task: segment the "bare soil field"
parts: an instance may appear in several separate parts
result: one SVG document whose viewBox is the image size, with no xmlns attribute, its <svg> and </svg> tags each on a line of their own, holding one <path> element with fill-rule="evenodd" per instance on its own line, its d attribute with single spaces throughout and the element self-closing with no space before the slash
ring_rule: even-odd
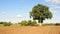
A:
<svg viewBox="0 0 60 34">
<path fill-rule="evenodd" d="M 0 28 L 0 34 L 60 34 L 60 26 L 3 26 L 1 27 Z"/>
</svg>

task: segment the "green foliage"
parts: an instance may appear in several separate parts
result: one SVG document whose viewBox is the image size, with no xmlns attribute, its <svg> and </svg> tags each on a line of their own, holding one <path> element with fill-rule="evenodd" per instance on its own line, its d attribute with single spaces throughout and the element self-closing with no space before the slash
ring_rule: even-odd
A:
<svg viewBox="0 0 60 34">
<path fill-rule="evenodd" d="M 29 26 L 37 26 L 37 22 L 35 20 L 33 21 L 29 20 L 28 23 Z"/>
<path fill-rule="evenodd" d="M 22 21 L 19 23 L 23 26 L 27 26 L 28 22 L 25 20 L 23 21 Z"/>
<path fill-rule="evenodd" d="M 28 24 L 26 25 L 31 26 L 32 25 L 32 21 L 30 20 L 28 20 Z"/>
<path fill-rule="evenodd" d="M 55 25 L 57 26 L 60 25 L 60 23 L 56 23 Z"/>
<path fill-rule="evenodd" d="M 51 19 L 52 18 L 52 14 L 49 10 L 49 7 L 46 6 L 41 4 L 39 4 L 33 7 L 31 12 L 30 13 L 30 18 L 33 17 L 33 20 L 38 20 L 39 23 L 43 23 L 43 20 L 50 18 Z"/>
<path fill-rule="evenodd" d="M 5 26 L 2 24 L 0 24 L 0 26 Z"/>
<path fill-rule="evenodd" d="M 29 21 L 27 21 L 25 20 L 18 23 L 19 24 L 22 26 L 37 26 L 37 25 L 36 21 L 27 20 Z"/>
<path fill-rule="evenodd" d="M 11 26 L 13 24 L 10 22 L 4 22 L 4 26 Z"/>
</svg>

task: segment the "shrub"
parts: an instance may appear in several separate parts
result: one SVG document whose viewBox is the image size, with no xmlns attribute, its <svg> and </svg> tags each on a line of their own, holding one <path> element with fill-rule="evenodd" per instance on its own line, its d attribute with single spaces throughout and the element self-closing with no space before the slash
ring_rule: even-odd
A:
<svg viewBox="0 0 60 34">
<path fill-rule="evenodd" d="M 32 25 L 32 22 L 33 21 L 29 20 L 27 25 L 30 26 Z"/>
<path fill-rule="evenodd" d="M 37 26 L 37 23 L 34 19 L 33 21 L 29 20 L 27 25 L 30 26 Z"/>
<path fill-rule="evenodd" d="M 21 26 L 37 26 L 37 24 L 35 20 L 33 21 L 29 20 L 27 21 L 25 20 L 20 22 L 17 24 L 21 24 Z"/>
<path fill-rule="evenodd" d="M 28 22 L 25 20 L 20 22 L 21 26 L 27 26 Z"/>
<path fill-rule="evenodd" d="M 34 20 L 33 22 L 32 20 L 32 26 L 38 25 L 36 24 L 38 23 Z"/>
<path fill-rule="evenodd" d="M 55 25 L 57 26 L 60 25 L 60 23 L 56 23 Z"/>
<path fill-rule="evenodd" d="M 10 22 L 4 22 L 4 26 L 11 26 L 12 23 Z"/>
</svg>

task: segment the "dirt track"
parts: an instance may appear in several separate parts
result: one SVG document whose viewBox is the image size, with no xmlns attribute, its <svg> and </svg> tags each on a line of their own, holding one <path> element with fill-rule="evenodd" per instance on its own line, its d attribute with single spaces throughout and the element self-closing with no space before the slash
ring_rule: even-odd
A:
<svg viewBox="0 0 60 34">
<path fill-rule="evenodd" d="M 39 27 L 35 26 L 37 27 L 33 26 L 4 26 L 6 27 L 2 26 L 4 27 L 0 27 L 0 34 L 60 34 L 60 26 L 46 26 L 42 27 L 42 26 Z"/>
</svg>

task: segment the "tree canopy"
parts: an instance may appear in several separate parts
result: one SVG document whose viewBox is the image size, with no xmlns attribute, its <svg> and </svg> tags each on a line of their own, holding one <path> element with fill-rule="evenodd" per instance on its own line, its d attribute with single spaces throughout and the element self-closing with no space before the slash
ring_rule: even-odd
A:
<svg viewBox="0 0 60 34">
<path fill-rule="evenodd" d="M 33 7 L 31 12 L 30 13 L 30 19 L 32 16 L 33 20 L 38 20 L 39 23 L 43 23 L 43 20 L 47 19 L 51 19 L 53 15 L 52 14 L 50 10 L 49 11 L 49 7 L 41 4 L 38 4 Z"/>
</svg>

